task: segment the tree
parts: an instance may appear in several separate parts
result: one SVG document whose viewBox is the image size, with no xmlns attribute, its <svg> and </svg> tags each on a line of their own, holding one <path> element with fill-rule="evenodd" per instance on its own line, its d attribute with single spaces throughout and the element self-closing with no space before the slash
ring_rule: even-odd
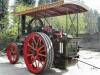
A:
<svg viewBox="0 0 100 75">
<path fill-rule="evenodd" d="M 34 3 L 38 0 L 17 0 L 17 2 L 18 2 L 26 4 L 36 4 Z M 57 1 L 59 0 L 39 0 L 39 4 L 41 4 L 53 2 Z"/>
<path fill-rule="evenodd" d="M 98 18 L 98 24 L 97 22 L 98 26 L 98 30 L 100 33 L 100 15 Z"/>
<path fill-rule="evenodd" d="M 86 13 L 84 14 L 85 18 L 84 21 L 86 24 L 86 29 L 87 33 L 93 34 L 94 33 L 98 32 L 97 20 L 99 15 L 97 11 L 95 10 L 91 10 L 93 9 L 90 10 Z"/>
<path fill-rule="evenodd" d="M 1 31 L 4 27 L 5 26 L 3 22 L 2 21 L 3 17 L 4 18 L 7 11 L 7 0 L 0 0 L 0 29 Z"/>
</svg>

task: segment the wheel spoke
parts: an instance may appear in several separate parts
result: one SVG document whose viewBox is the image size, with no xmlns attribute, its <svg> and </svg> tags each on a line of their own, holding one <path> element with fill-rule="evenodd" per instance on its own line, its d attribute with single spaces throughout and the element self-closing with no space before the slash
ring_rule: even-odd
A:
<svg viewBox="0 0 100 75">
<path fill-rule="evenodd" d="M 30 62 L 34 63 L 36 60 L 36 59 L 33 55 L 31 58 L 32 61 Z"/>
<path fill-rule="evenodd" d="M 42 45 L 39 49 L 39 51 L 46 46 Z"/>
<path fill-rule="evenodd" d="M 10 50 L 13 55 L 15 53 L 13 48 L 10 49 Z"/>
<path fill-rule="evenodd" d="M 36 39 L 33 40 L 33 41 L 36 46 Z"/>
<path fill-rule="evenodd" d="M 15 55 L 12 56 L 13 60 L 14 61 L 15 61 L 17 56 Z"/>
<path fill-rule="evenodd" d="M 46 50 L 41 50 L 40 53 L 44 53 L 45 51 Z"/>
<path fill-rule="evenodd" d="M 34 47 L 29 44 L 28 45 L 31 49 L 35 50 Z"/>
<path fill-rule="evenodd" d="M 39 62 L 38 60 L 37 65 L 39 68 Z"/>
<path fill-rule="evenodd" d="M 30 49 L 31 54 L 30 52 L 31 55 L 33 53 L 33 49 Z"/>
<path fill-rule="evenodd" d="M 47 56 L 43 54 L 39 54 L 39 56 L 45 57 Z"/>
<path fill-rule="evenodd" d="M 40 42 L 40 40 L 39 37 L 36 43 L 36 47 L 37 49 Z"/>
<path fill-rule="evenodd" d="M 34 47 L 34 42 L 30 42 L 32 43 L 30 45 Z"/>
<path fill-rule="evenodd" d="M 38 55 L 37 60 L 38 61 L 37 64 L 40 68 L 40 64 L 43 66 L 44 65 L 40 59 Z"/>
<path fill-rule="evenodd" d="M 11 51 L 11 55 L 16 55 L 16 53 L 13 49 L 13 51 Z"/>
<path fill-rule="evenodd" d="M 33 64 L 36 69 L 36 60 Z"/>
<path fill-rule="evenodd" d="M 31 64 L 36 68 L 37 66 L 36 58 L 34 58 L 34 61 L 33 59 Z"/>
<path fill-rule="evenodd" d="M 27 54 L 27 57 L 30 57 L 34 54 Z"/>
<path fill-rule="evenodd" d="M 42 44 L 42 42 L 41 44 L 42 40 L 39 36 L 36 42 L 36 48 L 39 48 Z"/>
<path fill-rule="evenodd" d="M 36 63 L 36 67 L 39 67 L 39 61 L 36 60 L 35 65 Z"/>
</svg>

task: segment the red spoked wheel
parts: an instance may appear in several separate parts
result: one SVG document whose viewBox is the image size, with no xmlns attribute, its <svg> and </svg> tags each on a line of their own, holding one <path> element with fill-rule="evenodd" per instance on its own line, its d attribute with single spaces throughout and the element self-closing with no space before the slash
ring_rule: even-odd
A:
<svg viewBox="0 0 100 75">
<path fill-rule="evenodd" d="M 23 54 L 24 52 L 24 59 L 27 67 L 29 71 L 33 73 L 38 74 L 48 69 L 52 66 L 53 62 L 53 58 L 54 56 L 53 55 L 54 51 L 53 53 L 53 48 L 52 43 L 49 37 L 47 35 L 46 37 L 46 33 L 44 36 L 44 33 L 31 33 L 31 35 L 30 33 L 26 39 L 25 38 L 24 45 L 24 49 L 23 47 L 24 51 Z"/>
<path fill-rule="evenodd" d="M 18 62 L 19 58 L 19 54 L 17 49 L 17 45 L 14 43 L 10 43 L 7 47 L 6 49 L 7 53 L 8 60 L 9 60 L 11 64 L 16 64 Z"/>
</svg>

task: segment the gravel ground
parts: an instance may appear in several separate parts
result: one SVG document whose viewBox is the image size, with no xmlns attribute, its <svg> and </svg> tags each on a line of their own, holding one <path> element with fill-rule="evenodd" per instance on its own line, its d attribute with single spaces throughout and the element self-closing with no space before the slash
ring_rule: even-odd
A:
<svg viewBox="0 0 100 75">
<path fill-rule="evenodd" d="M 87 63 L 95 66 L 99 68 L 98 69 L 94 67 L 83 63 L 79 61 L 78 62 L 74 60 L 72 61 L 71 61 L 66 70 L 62 70 L 54 68 L 51 69 L 51 70 L 44 72 L 46 73 L 40 74 L 43 75 L 100 75 L 100 68 L 99 70 L 100 66 L 100 53 L 99 51 L 95 51 L 94 49 L 94 51 L 88 50 L 81 50 L 79 53 L 80 57 L 79 60 L 81 60 Z M 1 56 L 2 54 L 0 56 L 0 75 L 36 75 L 31 73 L 30 73 L 27 69 L 24 63 L 24 61 L 21 57 L 18 64 L 14 65 L 9 64 L 9 62 L 5 56 Z"/>
</svg>

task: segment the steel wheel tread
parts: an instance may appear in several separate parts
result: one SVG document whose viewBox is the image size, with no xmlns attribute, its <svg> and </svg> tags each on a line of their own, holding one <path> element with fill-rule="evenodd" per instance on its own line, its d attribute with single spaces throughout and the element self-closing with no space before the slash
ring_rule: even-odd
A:
<svg viewBox="0 0 100 75">
<path fill-rule="evenodd" d="M 49 70 L 51 66 L 52 67 L 53 64 L 54 54 L 52 42 L 49 37 L 45 34 L 43 33 L 39 33 L 43 35 L 46 40 L 48 44 L 51 48 L 50 50 L 52 51 L 48 52 L 50 53 L 48 54 L 52 56 L 49 56 L 50 61 L 48 61 L 49 65 L 48 63 L 48 68 Z"/>
</svg>

